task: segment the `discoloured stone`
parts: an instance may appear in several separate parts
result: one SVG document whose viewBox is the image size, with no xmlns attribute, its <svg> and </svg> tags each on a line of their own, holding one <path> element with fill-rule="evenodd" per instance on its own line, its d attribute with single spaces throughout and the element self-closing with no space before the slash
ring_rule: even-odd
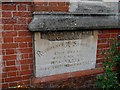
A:
<svg viewBox="0 0 120 90">
<path fill-rule="evenodd" d="M 70 3 L 69 12 L 67 13 L 56 13 L 58 12 L 50 13 L 34 13 L 34 16 L 32 21 L 29 26 L 30 31 L 55 31 L 75 30 L 98 29 L 115 28 L 120 28 L 119 25 L 119 16 L 118 11 L 119 13 L 118 3 L 117 1 L 113 2 L 106 2 L 106 0 L 69 0 L 71 1 Z"/>
<path fill-rule="evenodd" d="M 97 15 L 93 14 L 94 15 L 86 14 L 88 15 L 80 14 L 77 13 L 75 14 L 66 13 L 68 14 L 63 13 L 62 15 L 62 13 L 50 14 L 45 13 L 43 14 L 34 15 L 34 17 L 32 21 L 29 25 L 30 32 L 31 31 L 59 31 L 63 30 L 61 31 L 70 30 L 81 30 L 85 29 L 83 30 L 90 29 L 88 30 L 93 29 L 99 29 L 114 28 L 119 28 L 119 20 L 117 15 L 113 15 L 105 14 L 102 15 L 96 14 Z"/>
</svg>

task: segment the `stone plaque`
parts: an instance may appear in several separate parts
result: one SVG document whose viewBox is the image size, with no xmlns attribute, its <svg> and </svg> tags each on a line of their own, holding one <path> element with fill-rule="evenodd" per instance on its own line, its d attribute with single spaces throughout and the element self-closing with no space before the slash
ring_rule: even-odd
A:
<svg viewBox="0 0 120 90">
<path fill-rule="evenodd" d="M 35 32 L 35 59 L 36 73 L 36 77 L 42 77 L 47 76 L 60 74 L 74 72 L 78 71 L 91 69 L 95 68 L 96 60 L 97 42 L 97 31 L 76 31 L 72 32 L 68 31 L 70 32 L 45 32 L 41 33 L 39 32 Z"/>
</svg>

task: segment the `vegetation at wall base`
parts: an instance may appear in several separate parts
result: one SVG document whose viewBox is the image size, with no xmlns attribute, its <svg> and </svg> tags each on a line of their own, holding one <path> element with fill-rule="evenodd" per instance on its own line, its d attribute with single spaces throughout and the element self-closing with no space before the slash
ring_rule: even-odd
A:
<svg viewBox="0 0 120 90">
<path fill-rule="evenodd" d="M 102 62 L 102 67 L 104 71 L 104 73 L 100 75 L 97 76 L 97 80 L 96 85 L 97 88 L 101 88 L 105 90 L 113 89 L 118 90 L 120 90 L 120 82 L 119 84 L 120 80 L 119 81 L 120 77 L 120 40 L 112 40 L 109 45 L 110 45 L 110 48 L 103 52 L 102 53 L 103 57 L 104 55 L 104 60 Z"/>
</svg>

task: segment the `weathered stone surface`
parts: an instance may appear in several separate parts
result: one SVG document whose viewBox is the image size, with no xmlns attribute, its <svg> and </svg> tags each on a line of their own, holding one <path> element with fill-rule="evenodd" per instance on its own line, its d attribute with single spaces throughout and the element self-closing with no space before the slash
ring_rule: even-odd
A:
<svg viewBox="0 0 120 90">
<path fill-rule="evenodd" d="M 70 3 L 69 12 L 67 13 L 34 13 L 34 17 L 32 21 L 29 26 L 31 32 L 32 31 L 52 31 L 69 30 L 73 30 L 94 29 L 98 29 L 115 28 L 119 28 L 119 16 L 118 14 L 119 10 L 118 6 L 118 2 L 106 2 L 106 0 L 74 0 L 69 0 L 71 1 Z"/>
<path fill-rule="evenodd" d="M 96 59 L 97 43 L 97 32 L 95 31 L 78 31 L 74 32 L 74 31 L 72 32 L 53 32 L 49 33 L 49 32 L 42 33 L 38 32 L 39 33 L 35 32 L 35 57 L 36 73 L 36 77 L 43 77 L 47 76 L 60 74 L 74 72 L 83 70 L 87 70 L 95 68 L 96 63 Z M 71 37 L 76 37 L 72 39 Z M 52 35 L 50 34 L 53 33 Z M 67 34 L 67 38 L 66 36 Z"/>
<path fill-rule="evenodd" d="M 97 3 L 91 2 L 79 2 L 78 7 L 76 10 L 76 12 L 83 13 L 95 13 L 93 14 L 98 13 L 116 13 L 116 7 L 112 7 L 110 4 L 109 6 L 107 2 L 106 4 L 101 2 Z M 113 2 L 113 4 L 114 4 L 114 3 Z M 116 5 L 117 7 L 117 4 Z"/>
<path fill-rule="evenodd" d="M 35 14 L 32 21 L 29 25 L 30 32 L 31 31 L 53 31 L 70 30 L 81 30 L 86 29 L 84 30 L 89 29 L 89 30 L 92 29 L 98 29 L 115 28 L 119 28 L 119 20 L 118 15 L 102 14 L 104 15 L 100 14 L 81 14 L 75 13 L 77 14 L 66 13 L 68 14 L 64 13 L 55 13 L 57 14 L 49 13 L 38 13 L 40 14 Z"/>
<path fill-rule="evenodd" d="M 108 1 L 108 2 L 101 0 L 82 0 L 78 1 L 80 0 L 74 0 L 77 2 L 71 2 L 70 4 L 69 11 L 72 12 L 87 13 L 91 14 L 91 13 L 96 14 L 100 13 L 99 14 L 103 13 L 102 14 L 106 13 L 110 13 L 108 14 L 113 13 L 118 13 L 118 2 L 114 2 Z"/>
</svg>

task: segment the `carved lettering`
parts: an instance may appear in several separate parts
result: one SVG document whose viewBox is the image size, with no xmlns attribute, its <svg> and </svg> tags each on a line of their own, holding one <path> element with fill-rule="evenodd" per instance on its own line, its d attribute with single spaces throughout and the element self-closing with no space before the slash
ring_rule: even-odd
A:
<svg viewBox="0 0 120 90">
<path fill-rule="evenodd" d="M 36 39 L 35 45 L 36 45 L 35 49 L 36 55 L 35 54 L 36 64 L 36 76 L 40 76 L 40 77 L 59 74 L 65 73 L 72 72 L 89 69 L 95 68 L 96 59 L 96 55 L 97 45 L 96 46 L 97 39 L 94 38 L 94 36 L 93 31 L 84 32 L 80 32 L 74 31 L 76 32 L 57 32 L 41 33 L 43 34 L 41 39 L 38 42 Z M 59 40 L 55 40 L 58 39 L 57 37 L 57 35 L 59 36 Z M 73 37 L 74 35 L 74 38 L 72 39 L 69 38 Z"/>
</svg>

